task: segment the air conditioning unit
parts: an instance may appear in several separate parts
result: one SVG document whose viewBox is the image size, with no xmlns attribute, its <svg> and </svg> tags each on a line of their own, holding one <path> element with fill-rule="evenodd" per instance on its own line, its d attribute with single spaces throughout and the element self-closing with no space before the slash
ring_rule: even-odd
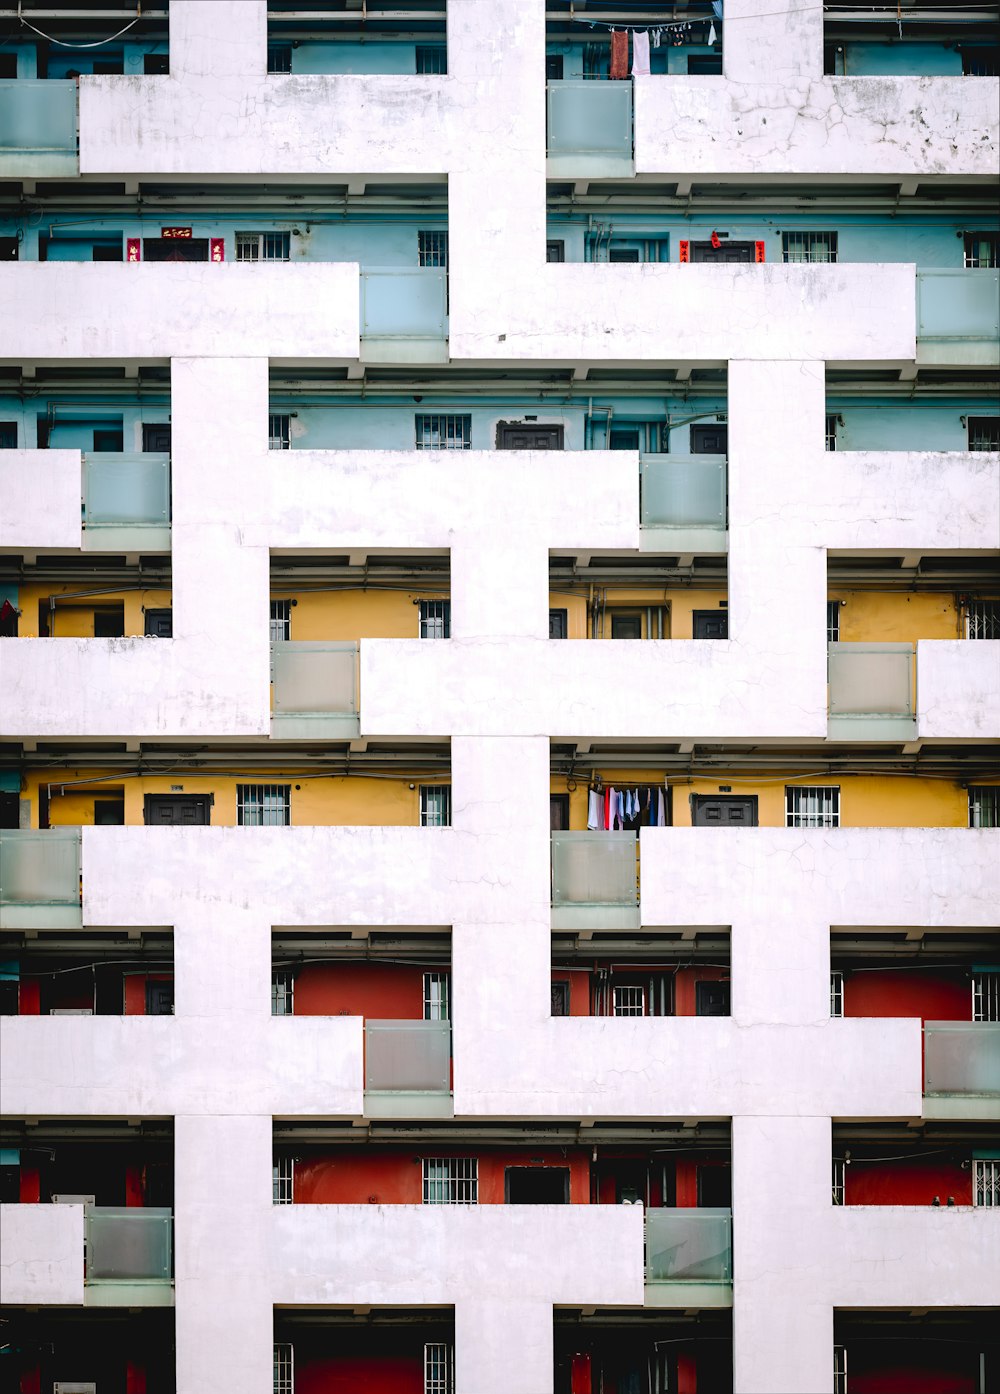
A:
<svg viewBox="0 0 1000 1394">
<path fill-rule="evenodd" d="M 55 1381 L 52 1386 L 53 1394 L 97 1394 L 97 1384 L 93 1381 Z"/>
</svg>

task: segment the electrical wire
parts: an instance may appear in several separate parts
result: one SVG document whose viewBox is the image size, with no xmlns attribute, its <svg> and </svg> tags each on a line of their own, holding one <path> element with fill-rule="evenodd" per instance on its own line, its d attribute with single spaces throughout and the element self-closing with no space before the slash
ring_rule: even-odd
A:
<svg viewBox="0 0 1000 1394">
<path fill-rule="evenodd" d="M 116 40 L 142 20 L 141 8 L 137 5 L 137 17 L 115 34 L 99 41 L 80 43 L 59 40 L 45 33 L 25 19 L 22 10 L 22 0 L 18 0 L 18 19 L 21 25 L 33 31 L 48 42 L 64 48 L 75 49 L 91 49 L 101 47 Z"/>
</svg>

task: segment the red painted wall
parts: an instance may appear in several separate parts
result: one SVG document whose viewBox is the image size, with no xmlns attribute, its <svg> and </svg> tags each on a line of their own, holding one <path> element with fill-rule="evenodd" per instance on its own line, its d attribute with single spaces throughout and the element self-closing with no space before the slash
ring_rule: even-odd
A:
<svg viewBox="0 0 1000 1394">
<path fill-rule="evenodd" d="M 935 1195 L 939 1196 L 943 1207 L 952 1195 L 957 1205 L 972 1205 L 972 1167 L 963 1170 L 958 1159 L 929 1157 L 925 1160 L 867 1163 L 861 1158 L 853 1159 L 845 1168 L 845 1205 L 930 1205 Z"/>
<path fill-rule="evenodd" d="M 295 1394 L 423 1394 L 423 1351 L 425 1341 L 453 1341 L 453 1333 L 430 1326 L 405 1330 L 381 1327 L 334 1330 L 312 1333 L 297 1333 L 292 1337 L 295 1350 Z M 289 1339 L 284 1335 L 276 1333 L 276 1339 Z"/>
<path fill-rule="evenodd" d="M 362 962 L 355 964 L 327 964 L 305 965 L 296 972 L 294 990 L 294 1015 L 350 1015 L 376 1019 L 421 1020 L 423 1016 L 423 967 L 418 966 Z M 429 966 L 428 971 L 440 971 Z"/>
<path fill-rule="evenodd" d="M 170 973 L 139 974 L 130 973 L 123 976 L 124 1015 L 146 1015 L 146 983 L 171 982 L 174 978 Z"/>
<path fill-rule="evenodd" d="M 971 1020 L 971 987 L 968 975 L 960 970 L 930 969 L 887 969 L 875 971 L 845 972 L 844 1012 L 847 1017 L 919 1017 L 925 1020 Z"/>
<path fill-rule="evenodd" d="M 421 1157 L 428 1152 L 345 1149 L 327 1155 L 296 1160 L 294 1171 L 294 1198 L 296 1203 L 315 1204 L 422 1204 L 422 1176 Z M 582 1204 L 590 1201 L 589 1153 L 582 1151 L 565 1156 L 558 1149 L 538 1149 L 527 1154 L 523 1151 L 478 1152 L 478 1195 L 480 1204 L 504 1204 L 505 1167 L 510 1166 L 527 1166 L 540 1157 L 544 1165 L 566 1167 L 570 1169 L 570 1203 Z M 472 1155 L 471 1149 L 440 1148 L 432 1154 L 443 1157 Z"/>
<path fill-rule="evenodd" d="M 873 1342 L 848 1342 L 848 1394 L 977 1394 L 979 1387 L 978 1371 L 979 1353 L 955 1348 L 954 1344 L 920 1341 L 913 1352 L 899 1349 L 903 1342 L 892 1342 L 889 1349 L 879 1349 L 879 1343 Z"/>
<path fill-rule="evenodd" d="M 21 978 L 19 983 L 18 1004 L 20 1015 L 39 1015 L 41 1010 L 40 999 L 40 980 L 31 978 Z"/>
</svg>

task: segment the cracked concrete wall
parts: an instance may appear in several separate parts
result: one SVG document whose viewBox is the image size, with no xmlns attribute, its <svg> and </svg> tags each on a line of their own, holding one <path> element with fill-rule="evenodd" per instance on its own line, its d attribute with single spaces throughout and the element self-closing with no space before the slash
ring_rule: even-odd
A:
<svg viewBox="0 0 1000 1394">
<path fill-rule="evenodd" d="M 0 1303 L 82 1305 L 84 1284 L 84 1209 L 82 1205 L 59 1205 L 0 1204 Z"/>
</svg>

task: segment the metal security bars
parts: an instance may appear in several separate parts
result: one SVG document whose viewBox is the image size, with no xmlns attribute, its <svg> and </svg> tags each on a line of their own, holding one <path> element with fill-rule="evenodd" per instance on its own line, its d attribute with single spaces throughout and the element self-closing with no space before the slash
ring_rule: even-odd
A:
<svg viewBox="0 0 1000 1394">
<path fill-rule="evenodd" d="M 270 642 L 281 642 L 290 640 L 290 618 L 291 604 L 290 600 L 272 600 L 270 602 Z"/>
<path fill-rule="evenodd" d="M 978 1207 L 1000 1207 L 1000 1159 L 974 1159 L 973 1185 L 974 1205 Z"/>
<path fill-rule="evenodd" d="M 837 262 L 838 244 L 838 234 L 834 232 L 819 232 L 804 231 L 782 233 L 782 254 L 784 263 L 833 263 Z"/>
<path fill-rule="evenodd" d="M 1000 450 L 1000 417 L 971 417 L 967 417 L 968 434 L 968 447 L 970 451 L 995 451 Z"/>
<path fill-rule="evenodd" d="M 977 1022 L 1000 1022 L 1000 971 L 976 972 L 972 977 L 972 1021 Z"/>
<path fill-rule="evenodd" d="M 450 976 L 448 972 L 435 971 L 423 973 L 423 1020 L 428 1021 L 450 1021 Z"/>
<path fill-rule="evenodd" d="M 837 447 L 837 429 L 840 422 L 839 414 L 826 414 L 825 419 L 825 449 L 828 451 L 836 451 Z"/>
<path fill-rule="evenodd" d="M 274 1205 L 292 1204 L 294 1200 L 294 1159 L 289 1156 L 281 1156 L 274 1160 L 272 1167 L 272 1201 Z"/>
<path fill-rule="evenodd" d="M 267 45 L 267 74 L 292 74 L 292 46 L 288 45 Z"/>
<path fill-rule="evenodd" d="M 424 1204 L 478 1204 L 478 1159 L 474 1157 L 453 1158 L 424 1158 L 422 1162 L 422 1200 Z"/>
<path fill-rule="evenodd" d="M 420 786 L 420 824 L 425 827 L 446 827 L 451 825 L 451 790 L 449 785 Z"/>
<path fill-rule="evenodd" d="M 848 1394 L 847 1371 L 847 1354 L 846 1347 L 841 1345 L 834 1345 L 834 1394 Z"/>
<path fill-rule="evenodd" d="M 286 414 L 273 414 L 269 415 L 269 450 L 285 450 L 290 449 L 290 416 Z"/>
<path fill-rule="evenodd" d="M 237 784 L 237 826 L 290 826 L 290 785 L 268 784 L 246 785 Z"/>
<path fill-rule="evenodd" d="M 415 51 L 416 75 L 447 75 L 447 47 L 443 45 L 417 45 Z"/>
<path fill-rule="evenodd" d="M 273 1394 L 294 1394 L 294 1384 L 293 1347 L 291 1342 L 275 1342 L 273 1346 Z"/>
<path fill-rule="evenodd" d="M 969 827 L 975 829 L 1000 827 L 1000 786 L 981 786 L 969 788 Z"/>
<path fill-rule="evenodd" d="M 236 261 L 241 262 L 274 261 L 290 261 L 290 232 L 237 232 L 235 236 L 236 240 Z"/>
<path fill-rule="evenodd" d="M 471 414 L 416 414 L 415 419 L 415 449 L 420 450 L 471 450 Z"/>
<path fill-rule="evenodd" d="M 786 786 L 786 827 L 839 827 L 839 786 L 814 786 L 808 787 Z"/>
<path fill-rule="evenodd" d="M 450 637 L 450 600 L 445 600 L 419 601 L 419 637 L 423 639 L 446 639 Z"/>
<path fill-rule="evenodd" d="M 973 640 L 993 640 L 1000 639 L 1000 600 L 976 598 L 968 601 L 966 615 L 966 638 Z"/>
<path fill-rule="evenodd" d="M 419 267 L 448 268 L 448 231 L 418 231 L 418 263 Z"/>
<path fill-rule="evenodd" d="M 974 233 L 965 233 L 964 265 L 970 269 L 996 269 L 1000 264 L 1000 237 L 996 234 Z"/>
<path fill-rule="evenodd" d="M 842 1206 L 845 1202 L 844 1196 L 846 1163 L 844 1159 L 834 1157 L 832 1165 L 832 1205 Z"/>
<path fill-rule="evenodd" d="M 831 1018 L 842 1018 L 844 1014 L 844 976 L 842 970 L 832 970 L 830 976 L 830 1012 Z"/>
<path fill-rule="evenodd" d="M 423 1379 L 423 1394 L 452 1394 L 454 1387 L 454 1350 L 450 1343 L 442 1342 L 434 1342 L 424 1344 Z"/>
<path fill-rule="evenodd" d="M 840 641 L 840 616 L 841 604 L 839 600 L 827 601 L 827 643 Z"/>
<path fill-rule="evenodd" d="M 613 990 L 613 1016 L 645 1016 L 645 998 L 644 989 L 640 986 L 625 985 L 627 986 L 615 986 Z"/>
<path fill-rule="evenodd" d="M 292 971 L 288 969 L 274 969 L 271 976 L 271 1016 L 289 1016 L 294 1014 L 294 980 Z"/>
</svg>

